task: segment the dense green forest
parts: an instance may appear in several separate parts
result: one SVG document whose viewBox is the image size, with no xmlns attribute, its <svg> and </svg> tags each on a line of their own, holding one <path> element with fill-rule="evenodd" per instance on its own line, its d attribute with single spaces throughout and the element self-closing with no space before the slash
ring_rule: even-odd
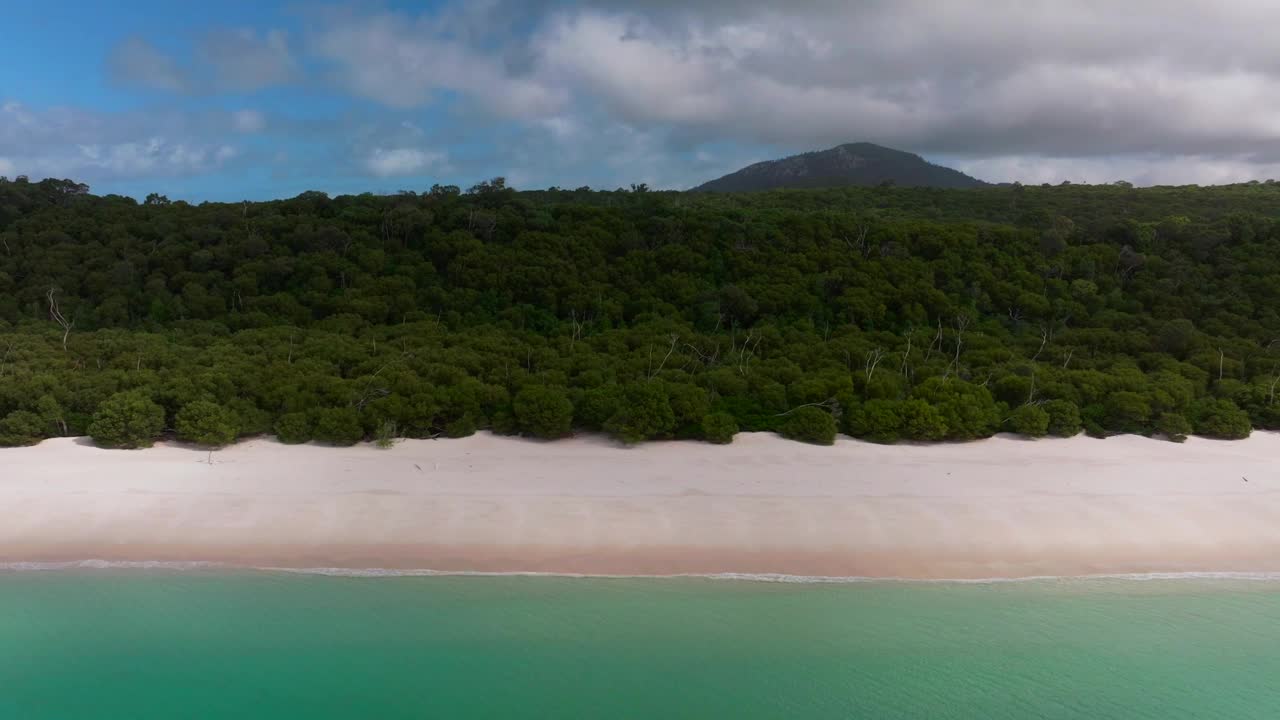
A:
<svg viewBox="0 0 1280 720">
<path fill-rule="evenodd" d="M 410 437 L 463 436 L 482 429 L 552 438 L 579 430 L 607 432 L 627 442 L 674 437 L 729 442 L 737 430 L 769 431 L 824 444 L 839 432 L 878 441 L 972 439 L 1009 431 L 1029 436 L 1131 433 L 1239 438 L 1256 428 L 1280 428 L 1280 184 L 1136 189 L 1128 186 L 1006 186 L 959 190 L 887 187 L 732 194 L 570 190 L 515 192 L 497 178 L 464 192 L 453 186 L 395 195 L 328 196 L 313 192 L 277 202 L 199 204 L 95 195 L 74 181 L 0 181 L 0 443 L 24 445 L 46 437 L 90 434 L 104 446 L 141 447 L 167 434 L 214 446 L 252 434 L 275 433 L 285 442 L 349 443 Z"/>
</svg>

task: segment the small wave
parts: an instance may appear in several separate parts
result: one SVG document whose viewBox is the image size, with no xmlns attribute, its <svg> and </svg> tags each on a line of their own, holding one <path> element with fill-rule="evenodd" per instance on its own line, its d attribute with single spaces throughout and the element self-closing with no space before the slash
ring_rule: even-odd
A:
<svg viewBox="0 0 1280 720">
<path fill-rule="evenodd" d="M 0 571 L 129 570 L 193 571 L 204 570 L 246 571 L 351 578 L 446 577 L 524 577 L 578 579 L 655 580 L 668 579 L 698 579 L 718 581 L 800 584 L 907 583 L 918 584 L 991 584 L 1047 582 L 1106 581 L 1185 581 L 1208 580 L 1266 582 L 1280 582 L 1280 572 L 1233 572 L 1227 571 L 1127 573 L 1073 575 L 1047 575 L 1008 577 L 930 579 L 899 577 L 800 575 L 777 573 L 754 573 L 598 574 L 528 571 L 480 571 L 417 569 L 320 567 L 298 568 L 267 566 L 242 566 L 206 561 L 114 561 L 91 559 L 75 561 L 35 561 L 0 563 Z"/>
<path fill-rule="evenodd" d="M 135 569 L 142 570 L 175 570 L 184 571 L 228 567 L 220 563 L 197 561 L 112 561 L 97 559 L 70 561 L 31 561 L 0 563 L 0 571 L 51 571 L 84 569 L 101 570 Z"/>
<path fill-rule="evenodd" d="M 696 579 L 747 582 L 806 584 L 901 583 L 938 584 L 989 584 L 1039 582 L 1101 581 L 1222 580 L 1273 582 L 1280 581 L 1280 572 L 1178 572 L 1071 575 L 1052 575 L 1009 577 L 932 579 L 897 577 L 796 575 L 777 573 L 691 573 L 669 574 L 598 574 L 522 571 L 459 571 L 424 569 L 358 568 L 322 567 L 308 568 L 259 567 L 255 570 L 294 574 L 357 578 L 429 577 L 541 577 L 575 579 L 634 579 L 638 580 L 669 579 Z"/>
</svg>

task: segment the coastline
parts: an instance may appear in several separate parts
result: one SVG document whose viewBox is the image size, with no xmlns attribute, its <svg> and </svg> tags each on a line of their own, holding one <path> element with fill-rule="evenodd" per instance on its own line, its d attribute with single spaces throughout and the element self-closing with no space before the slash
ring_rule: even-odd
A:
<svg viewBox="0 0 1280 720">
<path fill-rule="evenodd" d="M 878 446 L 842 437 L 833 448 L 804 445 L 765 434 L 742 434 L 730 447 L 672 441 L 625 448 L 591 435 L 548 443 L 483 434 L 460 440 L 407 440 L 389 450 L 282 445 L 267 439 L 250 440 L 212 454 L 171 443 L 140 451 L 103 451 L 77 439 L 52 440 L 31 448 L 0 449 L 0 567 L 32 562 L 201 562 L 230 567 L 346 571 L 415 571 L 623 576 L 722 575 L 949 580 L 1171 573 L 1280 573 L 1280 434 L 1258 433 L 1246 441 L 1222 442 L 1194 438 L 1181 445 L 1139 437 L 1022 440 L 1004 436 L 965 444 Z"/>
</svg>

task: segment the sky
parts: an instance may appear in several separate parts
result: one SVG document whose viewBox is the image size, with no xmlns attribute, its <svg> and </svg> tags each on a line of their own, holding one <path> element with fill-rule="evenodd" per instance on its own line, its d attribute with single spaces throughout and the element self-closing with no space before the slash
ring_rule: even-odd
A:
<svg viewBox="0 0 1280 720">
<path fill-rule="evenodd" d="M 499 0 L 331 3 L 224 0 L 209 3 L 0 0 L 1 34 L 9 61 L 0 65 L 0 176 L 67 177 L 90 184 L 95 193 L 160 194 L 193 201 L 287 198 L 309 189 L 335 193 L 423 191 L 436 183 L 465 186 L 498 175 L 521 190 L 557 186 L 687 188 L 756 161 L 863 140 L 907 150 L 992 182 L 1131 182 L 1139 185 L 1236 182 L 1280 177 L 1280 9 L 1274 0 L 722 0 Z"/>
</svg>

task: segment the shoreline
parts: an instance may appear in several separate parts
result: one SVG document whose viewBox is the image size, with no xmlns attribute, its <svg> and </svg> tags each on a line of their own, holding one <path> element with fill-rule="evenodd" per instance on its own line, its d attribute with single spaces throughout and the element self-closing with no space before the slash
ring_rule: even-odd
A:
<svg viewBox="0 0 1280 720">
<path fill-rule="evenodd" d="M 0 577 L 7 573 L 148 572 L 251 574 L 259 573 L 356 579 L 435 578 L 544 578 L 574 580 L 707 580 L 716 581 L 830 585 L 876 583 L 901 584 L 1010 584 L 1044 582 L 1139 582 L 1150 581 L 1189 582 L 1206 581 L 1280 583 L 1280 572 L 1234 571 L 1197 571 L 1110 573 L 1071 575 L 1034 575 L 1007 577 L 931 578 L 887 576 L 845 576 L 726 572 L 658 574 L 607 574 L 524 571 L 442 570 L 425 568 L 337 567 L 282 567 L 237 565 L 205 561 L 123 560 L 86 559 L 70 561 L 32 561 L 0 562 Z"/>
<path fill-rule="evenodd" d="M 1025 440 L 1002 437 L 962 444 L 880 446 L 842 438 L 832 447 L 815 447 L 763 434 L 743 434 L 729 447 L 674 441 L 624 448 L 591 436 L 546 443 L 484 434 L 460 440 L 408 440 L 389 450 L 281 445 L 271 440 L 254 439 L 214 453 L 172 444 L 141 451 L 107 451 L 67 438 L 0 453 L 0 569 L 23 563 L 141 562 L 206 563 L 235 568 L 434 574 L 539 574 L 604 577 L 741 576 L 885 580 L 999 580 L 1156 574 L 1280 574 L 1280 434 L 1258 433 L 1248 440 L 1224 443 L 1194 438 L 1182 445 L 1138 437 Z"/>
</svg>

